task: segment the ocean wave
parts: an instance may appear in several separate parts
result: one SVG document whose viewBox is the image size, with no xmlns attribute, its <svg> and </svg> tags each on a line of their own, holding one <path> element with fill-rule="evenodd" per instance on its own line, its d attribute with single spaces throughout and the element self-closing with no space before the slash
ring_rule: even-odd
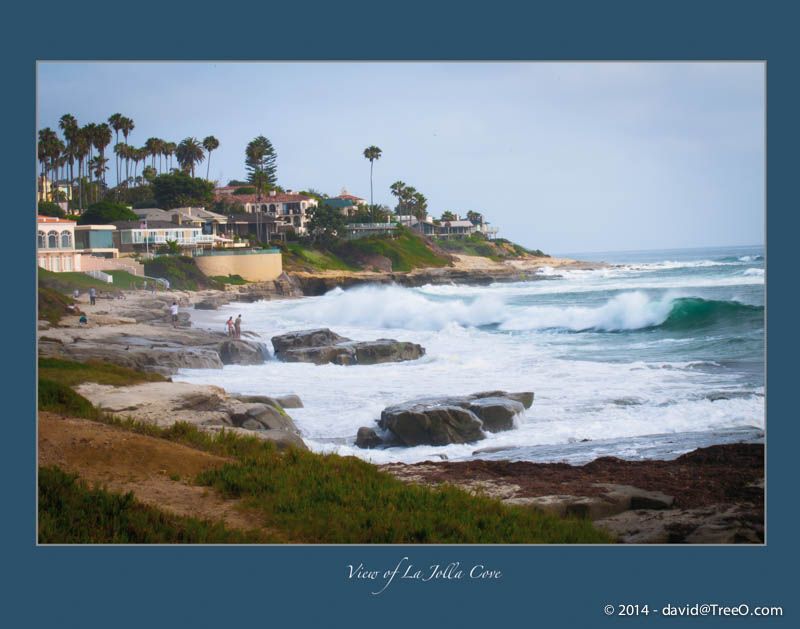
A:
<svg viewBox="0 0 800 629">
<path fill-rule="evenodd" d="M 744 271 L 742 275 L 749 276 L 764 277 L 764 268 L 749 268 Z"/>
<path fill-rule="evenodd" d="M 717 301 L 668 293 L 658 298 L 641 291 L 626 292 L 616 295 L 599 307 L 509 306 L 500 295 L 486 295 L 476 298 L 441 300 L 401 286 L 362 286 L 348 290 L 335 289 L 324 296 L 298 305 L 291 314 L 305 322 L 330 326 L 387 329 L 401 329 L 439 331 L 451 326 L 470 328 L 496 326 L 500 331 L 553 330 L 582 331 L 627 331 L 660 327 L 667 330 L 686 330 L 724 324 L 758 324 L 758 319 L 763 318 L 763 306 L 748 305 L 737 301 Z"/>
</svg>

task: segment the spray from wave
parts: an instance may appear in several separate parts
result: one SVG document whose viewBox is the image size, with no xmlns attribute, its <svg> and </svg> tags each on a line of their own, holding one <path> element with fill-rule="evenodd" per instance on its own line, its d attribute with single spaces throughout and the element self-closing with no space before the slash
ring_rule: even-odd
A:
<svg viewBox="0 0 800 629">
<path fill-rule="evenodd" d="M 669 330 L 684 330 L 723 324 L 752 323 L 763 317 L 763 307 L 744 304 L 736 301 L 720 301 L 666 294 L 658 298 L 641 291 L 620 293 L 599 307 L 508 306 L 500 296 L 487 295 L 472 299 L 441 299 L 399 286 L 379 287 L 369 286 L 346 290 L 337 288 L 317 300 L 299 305 L 293 314 L 308 323 L 335 326 L 366 327 L 375 329 L 398 328 L 418 330 L 438 331 L 454 325 L 465 327 L 495 326 L 502 331 L 519 331 L 557 329 L 575 332 L 592 331 L 606 332 L 629 331 L 660 327 Z"/>
</svg>

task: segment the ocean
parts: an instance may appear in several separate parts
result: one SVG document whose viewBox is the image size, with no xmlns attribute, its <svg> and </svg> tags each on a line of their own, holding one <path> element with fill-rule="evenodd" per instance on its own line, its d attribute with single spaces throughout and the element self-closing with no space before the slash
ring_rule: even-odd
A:
<svg viewBox="0 0 800 629">
<path fill-rule="evenodd" d="M 311 450 L 351 455 L 376 463 L 484 458 L 582 464 L 604 455 L 632 460 L 673 458 L 698 447 L 731 442 L 764 442 L 765 433 L 765 263 L 763 246 L 564 254 L 573 259 L 607 262 L 613 266 L 591 271 L 539 270 L 545 280 L 485 285 L 369 286 L 333 290 L 323 296 L 229 305 L 215 311 L 192 311 L 193 326 L 222 330 L 228 317 L 242 313 L 243 329 L 258 333 L 271 350 L 270 337 L 289 331 L 325 327 L 354 340 L 389 338 L 422 344 L 427 353 L 421 360 L 368 366 L 317 365 L 271 361 L 259 366 L 227 366 L 221 370 L 183 370 L 173 379 L 221 386 L 231 393 L 276 395 L 294 393 L 302 397 L 304 408 L 289 411 Z M 365 450 L 353 445 L 359 426 L 375 427 L 383 407 L 419 397 L 469 394 L 494 389 L 535 392 L 535 400 L 512 431 L 491 434 L 478 443 Z"/>
</svg>

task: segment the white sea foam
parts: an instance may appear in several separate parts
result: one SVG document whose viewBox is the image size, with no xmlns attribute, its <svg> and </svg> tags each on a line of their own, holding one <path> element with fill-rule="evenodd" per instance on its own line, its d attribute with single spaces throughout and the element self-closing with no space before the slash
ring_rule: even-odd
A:
<svg viewBox="0 0 800 629">
<path fill-rule="evenodd" d="M 256 366 L 229 365 L 217 370 L 183 370 L 175 379 L 221 386 L 230 392 L 277 395 L 296 392 L 303 399 L 304 408 L 289 411 L 307 444 L 315 451 L 353 455 L 378 462 L 431 460 L 444 453 L 450 460 L 470 457 L 476 448 L 515 448 L 551 444 L 555 447 L 585 440 L 619 440 L 611 454 L 625 456 L 627 440 L 653 434 L 724 430 L 742 426 L 763 427 L 764 398 L 756 395 L 711 401 L 703 397 L 707 392 L 743 390 L 722 363 L 690 353 L 699 342 L 714 346 L 725 338 L 639 334 L 608 334 L 601 331 L 632 330 L 659 325 L 669 315 L 674 299 L 691 296 L 706 297 L 705 291 L 714 291 L 713 299 L 761 302 L 758 292 L 764 276 L 729 267 L 723 272 L 703 269 L 660 282 L 651 272 L 615 269 L 619 277 L 605 277 L 595 272 L 575 272 L 557 280 L 494 284 L 490 286 L 439 285 L 410 288 L 391 286 L 335 290 L 321 297 L 229 305 L 217 311 L 194 311 L 193 324 L 219 330 L 230 314 L 242 313 L 246 331 L 257 332 L 266 343 L 271 336 L 293 330 L 326 327 L 353 339 L 366 340 L 388 337 L 419 343 L 427 349 L 422 360 L 366 366 L 315 365 L 272 361 Z M 358 427 L 374 425 L 384 407 L 417 397 L 470 393 L 493 389 L 536 392 L 534 406 L 523 413 L 515 430 L 493 434 L 477 444 L 362 451 L 353 445 Z M 622 291 L 600 297 L 597 291 Z M 607 360 L 610 342 L 616 353 Z M 565 333 L 588 329 L 590 334 Z M 758 390 L 758 380 L 746 390 Z"/>
</svg>

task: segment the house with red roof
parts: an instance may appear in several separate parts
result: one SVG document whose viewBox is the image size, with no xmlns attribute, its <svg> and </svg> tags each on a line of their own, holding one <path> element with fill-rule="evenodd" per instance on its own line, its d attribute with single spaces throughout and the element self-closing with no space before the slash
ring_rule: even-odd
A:
<svg viewBox="0 0 800 629">
<path fill-rule="evenodd" d="M 284 231 L 291 228 L 298 233 L 306 233 L 307 211 L 317 205 L 317 200 L 313 197 L 289 191 L 281 193 L 274 190 L 260 194 L 236 195 L 232 197 L 227 197 L 227 193 L 217 190 L 216 199 L 232 198 L 243 205 L 245 214 L 255 214 L 259 213 L 275 220 L 279 231 Z"/>
</svg>

